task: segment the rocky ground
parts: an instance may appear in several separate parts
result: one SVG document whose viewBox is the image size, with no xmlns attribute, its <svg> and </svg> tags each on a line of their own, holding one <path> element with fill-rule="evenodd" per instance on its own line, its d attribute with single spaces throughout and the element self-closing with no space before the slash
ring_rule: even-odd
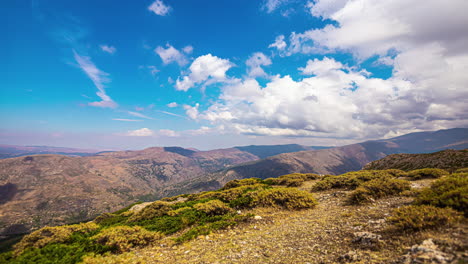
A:
<svg viewBox="0 0 468 264">
<path fill-rule="evenodd" d="M 257 216 L 249 222 L 230 229 L 216 232 L 176 246 L 169 236 L 156 246 L 142 249 L 133 252 L 140 263 L 304 263 L 465 263 L 468 259 L 467 223 L 450 228 L 406 234 L 391 232 L 387 224 L 386 219 L 394 208 L 409 204 L 413 198 L 404 196 L 381 199 L 371 204 L 360 206 L 351 206 L 344 204 L 347 191 L 337 190 L 314 193 L 320 205 L 313 209 L 298 211 L 288 211 L 269 208 L 259 208 L 249 211 Z M 414 188 L 421 188 L 429 185 L 432 180 L 413 181 Z M 302 188 L 308 190 L 314 182 L 307 182 Z"/>
</svg>

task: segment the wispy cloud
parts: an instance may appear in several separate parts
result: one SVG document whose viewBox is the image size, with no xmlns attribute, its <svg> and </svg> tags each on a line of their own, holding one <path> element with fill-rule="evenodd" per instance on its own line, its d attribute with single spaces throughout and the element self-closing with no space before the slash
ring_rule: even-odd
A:
<svg viewBox="0 0 468 264">
<path fill-rule="evenodd" d="M 112 120 L 116 121 L 131 122 L 140 122 L 144 120 L 129 119 L 113 118 Z"/>
<path fill-rule="evenodd" d="M 110 54 L 114 54 L 117 50 L 114 46 L 106 45 L 100 45 L 101 50 L 105 52 Z"/>
<path fill-rule="evenodd" d="M 92 81 L 98 90 L 97 94 L 103 101 L 92 102 L 88 105 L 93 106 L 107 108 L 115 108 L 119 105 L 111 99 L 106 93 L 104 84 L 110 82 L 110 79 L 107 77 L 109 74 L 98 69 L 94 63 L 92 62 L 90 57 L 80 55 L 73 49 L 74 57 L 79 66 Z"/>
<path fill-rule="evenodd" d="M 157 0 L 151 4 L 147 9 L 160 16 L 165 16 L 169 14 L 172 9 L 170 6 L 164 4 L 163 1 L 159 0 Z"/>
<path fill-rule="evenodd" d="M 150 117 L 138 112 L 128 111 L 127 113 L 133 116 L 147 119 L 154 120 L 154 118 Z"/>
<path fill-rule="evenodd" d="M 181 115 L 165 111 L 159 110 L 156 111 L 164 114 L 178 117 L 185 118 L 187 117 Z"/>
</svg>

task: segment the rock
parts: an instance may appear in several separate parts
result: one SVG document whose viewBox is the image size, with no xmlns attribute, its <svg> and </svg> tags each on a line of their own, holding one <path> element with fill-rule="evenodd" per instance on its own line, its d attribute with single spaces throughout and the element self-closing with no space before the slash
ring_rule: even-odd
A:
<svg viewBox="0 0 468 264">
<path fill-rule="evenodd" d="M 420 245 L 413 245 L 410 250 L 406 255 L 402 256 L 400 260 L 396 263 L 406 264 L 429 263 L 446 264 L 451 263 L 454 258 L 454 256 L 438 250 L 438 246 L 434 243 L 432 239 L 428 239 L 423 241 Z"/>
<path fill-rule="evenodd" d="M 354 262 L 360 260 L 360 258 L 356 251 L 349 251 L 349 252 L 340 256 L 339 255 L 338 261 L 343 262 L 341 263 L 348 262 Z"/>
<path fill-rule="evenodd" d="M 370 232 L 357 232 L 355 233 L 354 234 L 355 238 L 351 241 L 354 243 L 360 244 L 362 246 L 371 247 L 375 246 L 380 242 L 381 238 L 381 236 Z"/>
<path fill-rule="evenodd" d="M 256 215 L 254 217 L 255 220 L 259 220 L 264 219 L 260 216 Z"/>
</svg>

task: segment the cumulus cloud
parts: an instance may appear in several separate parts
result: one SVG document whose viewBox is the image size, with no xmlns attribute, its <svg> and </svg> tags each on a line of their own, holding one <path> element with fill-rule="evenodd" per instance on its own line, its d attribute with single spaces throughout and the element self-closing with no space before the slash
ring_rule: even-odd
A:
<svg viewBox="0 0 468 264">
<path fill-rule="evenodd" d="M 142 128 L 140 129 L 128 131 L 125 135 L 128 136 L 142 137 L 146 137 L 155 135 L 155 132 L 153 130 L 146 128 Z"/>
<path fill-rule="evenodd" d="M 308 60 L 306 67 L 302 68 L 297 68 L 305 75 L 318 75 L 330 72 L 332 70 L 336 70 L 344 68 L 344 67 L 341 63 L 334 60 L 335 59 L 330 59 L 324 56 L 323 60 L 313 59 L 315 60 Z"/>
<path fill-rule="evenodd" d="M 79 66 L 92 81 L 98 90 L 97 96 L 101 98 L 101 101 L 93 102 L 89 103 L 90 107 L 91 106 L 106 108 L 115 108 L 119 105 L 110 98 L 106 93 L 104 84 L 110 82 L 110 79 L 108 78 L 109 74 L 98 69 L 94 63 L 92 62 L 90 57 L 84 56 L 79 55 L 76 51 L 72 51 L 74 52 L 74 57 Z"/>
<path fill-rule="evenodd" d="M 159 46 L 154 50 L 160 57 L 165 65 L 169 64 L 173 62 L 177 63 L 180 66 L 186 65 L 188 62 L 188 60 L 185 55 L 175 48 L 169 44 L 166 44 L 166 48 Z"/>
<path fill-rule="evenodd" d="M 147 9 L 160 16 L 165 16 L 169 14 L 171 10 L 171 7 L 167 5 L 164 4 L 162 0 L 157 0 L 151 4 Z"/>
<path fill-rule="evenodd" d="M 108 45 L 100 45 L 101 50 L 107 53 L 112 54 L 113 54 L 117 51 L 115 47 Z"/>
<path fill-rule="evenodd" d="M 195 106 L 185 105 L 183 107 L 186 111 L 186 115 L 192 119 L 197 119 L 199 113 L 198 109 L 199 105 L 198 102 Z"/>
<path fill-rule="evenodd" d="M 463 11 L 468 9 L 468 1 L 456 0 L 449 3 L 433 0 L 426 1 L 423 8 L 407 8 L 421 4 L 414 0 L 379 1 L 365 0 L 317 0 L 308 2 L 307 7 L 311 14 L 324 20 L 334 20 L 335 23 L 300 33 L 291 32 L 287 44 L 284 37 L 279 36 L 269 47 L 277 49 L 281 56 L 290 56 L 297 53 L 323 55 L 329 53 L 351 53 L 358 63 L 370 58 L 375 58 L 374 65 L 386 65 L 394 68 L 391 77 L 386 79 L 372 77 L 365 69 L 351 68 L 331 58 L 312 59 L 304 66 L 297 69 L 303 74 L 313 76 L 295 81 L 290 76 L 276 77 L 263 88 L 254 80 L 247 79 L 224 88 L 219 100 L 205 111 L 199 114 L 198 118 L 225 125 L 241 133 L 271 135 L 349 137 L 380 137 L 416 131 L 464 126 L 468 125 L 468 113 L 465 108 L 468 103 L 468 76 L 466 72 L 468 65 L 468 49 L 464 43 L 468 43 L 468 18 Z"/>
<path fill-rule="evenodd" d="M 284 35 L 280 35 L 276 37 L 275 42 L 269 45 L 268 47 L 271 48 L 275 48 L 279 50 L 280 51 L 284 50 L 287 46 L 286 42 L 284 41 L 285 37 Z"/>
<path fill-rule="evenodd" d="M 175 102 L 170 102 L 172 103 L 167 104 L 168 107 L 173 108 L 178 106 L 179 105 Z"/>
<path fill-rule="evenodd" d="M 418 128 L 434 129 L 453 125 L 460 125 L 459 121 L 468 118 L 466 111 L 460 111 L 462 104 L 458 104 L 453 93 L 444 95 L 441 88 L 438 93 L 428 92 L 428 87 L 421 87 L 422 83 L 415 83 L 408 80 L 408 71 L 400 77 L 397 69 L 393 77 L 388 79 L 373 78 L 365 71 L 359 71 L 345 66 L 333 59 L 325 57 L 321 60 L 315 59 L 309 61 L 302 71 L 314 76 L 295 81 L 289 76 L 276 76 L 263 87 L 254 79 L 247 79 L 224 87 L 223 92 L 218 101 L 203 112 L 196 112 L 196 118 L 209 121 L 214 125 L 223 125 L 227 130 L 250 135 L 358 138 L 381 137 L 395 131 L 411 132 Z M 426 76 L 420 76 L 425 82 L 445 68 L 433 66 L 433 70 L 427 67 Z M 401 60 L 395 64 L 403 66 L 407 63 L 425 65 L 424 61 L 412 61 L 404 62 L 403 58 L 396 58 Z M 461 72 L 454 74 L 452 70 L 447 72 L 452 79 L 463 78 Z M 463 93 L 460 89 L 458 96 L 468 97 L 466 89 Z M 414 65 L 415 73 L 422 69 Z M 428 51 L 421 49 L 421 54 Z"/>
<path fill-rule="evenodd" d="M 262 66 L 267 66 L 272 64 L 271 59 L 264 54 L 260 52 L 256 52 L 250 56 L 246 62 L 246 64 L 248 68 L 248 75 L 251 77 L 264 77 L 268 76 L 263 69 Z"/>
<path fill-rule="evenodd" d="M 341 0 L 331 1 L 317 0 L 308 4 L 312 15 L 336 21 L 336 25 L 330 24 L 323 28 L 309 30 L 303 33 L 291 34 L 290 39 L 296 43 L 289 47 L 291 53 L 309 53 L 314 51 L 318 48 L 323 48 L 329 50 L 339 50 L 350 51 L 360 58 L 364 59 L 376 54 L 385 55 L 387 51 L 393 48 L 401 52 L 434 42 L 438 43 L 452 52 L 465 52 L 464 43 L 468 42 L 468 19 L 464 12 L 468 7 L 468 2 L 461 0 L 454 0 L 449 4 L 441 1 L 433 0 L 425 1 L 424 8 L 408 8 L 412 6 L 419 6 L 419 2 L 415 0 L 407 1 L 403 0 L 389 1 L 356 0 L 350 1 Z"/>
<path fill-rule="evenodd" d="M 175 87 L 178 90 L 186 91 L 196 85 L 201 84 L 205 86 L 215 83 L 227 81 L 226 72 L 235 65 L 228 60 L 219 58 L 210 54 L 206 54 L 195 59 L 189 68 L 189 74 L 177 79 Z"/>
</svg>

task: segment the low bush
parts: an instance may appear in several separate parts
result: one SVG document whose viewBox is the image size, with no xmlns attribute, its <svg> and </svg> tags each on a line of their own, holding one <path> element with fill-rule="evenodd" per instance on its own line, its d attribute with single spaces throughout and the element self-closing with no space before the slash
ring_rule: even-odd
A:
<svg viewBox="0 0 468 264">
<path fill-rule="evenodd" d="M 281 185 L 291 187 L 297 187 L 302 185 L 305 181 L 317 179 L 321 176 L 311 173 L 304 174 L 298 173 L 292 173 L 294 174 L 289 174 L 280 176 L 277 178 L 269 178 L 264 181 L 266 183 L 270 185 Z"/>
<path fill-rule="evenodd" d="M 280 207 L 291 210 L 299 209 L 312 208 L 316 206 L 317 202 L 311 193 L 304 191 L 299 190 L 295 188 L 274 188 L 261 191 L 255 194 L 253 198 L 252 205 L 256 206 L 273 207 Z"/>
<path fill-rule="evenodd" d="M 159 232 L 152 232 L 138 226 L 131 227 L 129 226 L 117 226 L 102 230 L 101 232 L 91 238 L 98 243 L 102 245 L 108 246 L 112 248 L 114 252 L 124 252 L 128 251 L 131 247 L 138 247 L 145 246 L 163 237 Z"/>
<path fill-rule="evenodd" d="M 434 229 L 452 225 L 460 220 L 461 214 L 449 208 L 440 208 L 425 205 L 419 206 L 410 205 L 403 207 L 394 210 L 391 217 L 388 218 L 388 222 L 391 223 L 393 228 L 403 231 L 419 231 L 429 229 Z"/>
<path fill-rule="evenodd" d="M 168 202 L 162 201 L 157 201 L 147 206 L 137 213 L 131 216 L 128 220 L 130 222 L 136 222 L 144 220 L 149 220 L 154 218 L 157 217 L 165 215 L 170 211 L 173 209 L 169 206 L 172 205 Z"/>
<path fill-rule="evenodd" d="M 244 179 L 238 180 L 238 179 L 230 181 L 224 185 L 224 187 L 220 190 L 224 190 L 238 187 L 243 186 L 254 185 L 263 183 L 263 180 L 262 180 L 258 178 L 246 178 L 248 179 Z"/>
<path fill-rule="evenodd" d="M 326 175 L 312 187 L 312 191 L 321 191 L 335 188 L 339 188 L 354 189 L 363 183 L 371 180 L 379 178 L 388 177 L 393 178 L 395 174 L 395 170 L 389 170 L 389 172 L 386 170 L 378 171 L 380 170 L 363 170 L 361 171 L 350 172 L 336 176 L 332 175 Z"/>
<path fill-rule="evenodd" d="M 138 256 L 131 252 L 127 252 L 125 253 L 116 255 L 112 254 L 98 255 L 93 254 L 85 256 L 84 256 L 83 260 L 80 264 L 124 264 L 122 263 L 129 264 L 145 264 L 152 260 L 150 260 L 145 258 L 140 255 L 138 255 Z"/>
<path fill-rule="evenodd" d="M 201 211 L 207 214 L 208 215 L 221 215 L 232 212 L 232 208 L 231 208 L 221 201 L 219 200 L 210 200 L 210 201 L 203 203 L 201 203 L 194 205 L 194 208 L 199 211 Z"/>
<path fill-rule="evenodd" d="M 24 252 L 25 249 L 30 248 L 42 248 L 49 244 L 54 243 L 62 243 L 68 241 L 71 237 L 74 232 L 76 232 L 84 234 L 92 232 L 98 229 L 99 227 L 97 224 L 90 222 L 89 223 L 85 223 L 73 225 L 52 227 L 45 227 L 33 232 L 30 234 L 23 237 L 21 241 L 14 246 L 14 255 L 18 256 L 19 255 Z"/>
<path fill-rule="evenodd" d="M 458 169 L 454 172 L 457 173 L 468 173 L 468 168 L 461 168 L 459 169 Z"/>
<path fill-rule="evenodd" d="M 439 178 L 445 175 L 447 175 L 450 173 L 446 171 L 441 169 L 431 168 L 423 168 L 425 169 L 421 169 L 413 170 L 408 172 L 408 177 L 412 179 L 413 180 L 417 180 L 427 178 Z"/>
<path fill-rule="evenodd" d="M 432 183 L 430 187 L 422 190 L 415 200 L 415 204 L 422 205 L 431 205 L 442 208 L 449 207 L 463 213 L 468 217 L 468 174 L 464 173 L 457 173 L 439 179 Z"/>
<path fill-rule="evenodd" d="M 377 199 L 388 196 L 395 195 L 399 194 L 411 188 L 410 182 L 403 180 L 391 178 L 385 177 L 387 178 L 380 178 L 369 181 L 362 184 L 352 192 L 350 194 L 347 201 L 351 204 L 360 204 L 370 202 L 375 199 Z"/>
</svg>

